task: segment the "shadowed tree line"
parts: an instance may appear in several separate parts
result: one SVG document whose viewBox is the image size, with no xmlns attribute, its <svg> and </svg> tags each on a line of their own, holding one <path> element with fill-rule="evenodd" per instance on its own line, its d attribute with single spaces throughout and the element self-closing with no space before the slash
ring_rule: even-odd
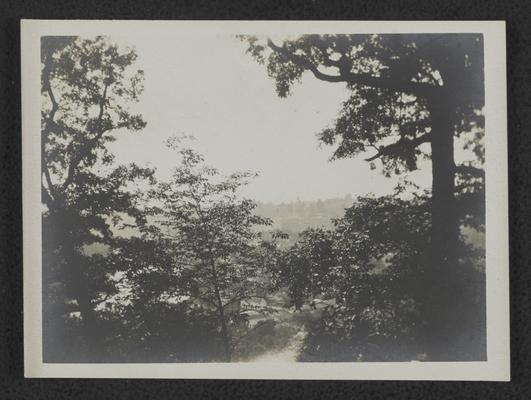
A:
<svg viewBox="0 0 531 400">
<path fill-rule="evenodd" d="M 256 214 L 257 203 L 239 194 L 255 174 L 245 172 L 224 176 L 176 137 L 166 143 L 175 153 L 175 167 L 168 181 L 156 181 L 153 170 L 135 165 L 116 166 L 108 145 L 119 135 L 133 134 L 147 126 L 142 117 L 131 111 L 143 91 L 143 72 L 135 69 L 136 52 L 113 45 L 107 38 L 43 37 L 41 44 L 42 78 L 43 326 L 44 360 L 48 362 L 184 362 L 241 360 L 253 352 L 253 343 L 275 335 L 279 312 L 308 315 L 299 361 L 485 360 L 486 356 L 484 247 L 469 241 L 470 231 L 479 236 L 484 232 L 483 47 L 481 35 L 308 35 L 276 42 L 266 37 L 242 37 L 252 58 L 266 67 L 280 97 L 287 97 L 304 76 L 346 86 L 350 94 L 339 110 L 337 119 L 317 137 L 319 141 L 334 148 L 333 160 L 367 154 L 368 168 L 381 168 L 385 176 L 398 175 L 402 178 L 393 195 L 358 197 L 330 229 L 316 228 L 301 232 L 294 244 L 284 245 L 287 235 L 271 228 L 273 221 Z M 407 173 L 418 168 L 420 160 L 431 160 L 433 181 L 431 191 L 421 191 L 407 180 Z M 454 150 L 458 145 L 473 154 L 474 160 L 457 165 Z"/>
</svg>

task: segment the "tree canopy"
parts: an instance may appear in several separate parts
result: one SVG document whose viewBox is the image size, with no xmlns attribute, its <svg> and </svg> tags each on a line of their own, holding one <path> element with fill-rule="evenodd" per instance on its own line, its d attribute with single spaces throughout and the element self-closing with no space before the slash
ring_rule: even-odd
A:
<svg viewBox="0 0 531 400">
<path fill-rule="evenodd" d="M 144 218 L 136 207 L 136 194 L 127 186 L 136 180 L 151 179 L 153 171 L 133 164 L 126 166 L 113 166 L 114 155 L 105 146 L 114 140 L 116 132 L 140 131 L 146 124 L 141 117 L 129 111 L 130 105 L 137 101 L 142 91 L 143 71 L 133 71 L 132 66 L 137 56 L 133 50 L 122 51 L 103 37 L 92 39 L 82 39 L 75 37 L 43 37 L 41 43 L 42 72 L 41 76 L 42 110 L 42 200 L 46 207 L 43 218 L 44 283 L 45 311 L 54 322 L 48 328 L 58 330 L 71 320 L 64 316 L 79 315 L 79 321 L 74 324 L 85 332 L 82 336 L 87 339 L 86 346 L 98 347 L 94 342 L 100 339 L 100 328 L 95 308 L 115 287 L 110 277 L 114 272 L 101 258 L 89 256 L 85 250 L 87 245 L 97 243 L 108 244 L 113 236 L 112 228 L 126 214 L 139 219 Z M 68 352 L 61 333 L 44 337 L 55 337 L 57 341 L 53 346 Z"/>
<path fill-rule="evenodd" d="M 366 152 L 373 151 L 368 160 L 382 159 L 384 170 L 388 173 L 415 169 L 417 157 L 426 154 L 421 145 L 432 141 L 433 109 L 446 102 L 445 97 L 451 97 L 452 109 L 449 122 L 456 137 L 472 130 L 478 135 L 482 135 L 483 119 L 481 112 L 484 105 L 483 80 L 483 44 L 481 35 L 420 35 L 411 34 L 389 35 L 304 35 L 277 43 L 266 37 L 242 37 L 249 42 L 248 52 L 259 62 L 266 65 L 268 74 L 275 82 L 277 94 L 281 97 L 287 97 L 306 72 L 325 82 L 344 84 L 352 94 L 341 106 L 337 118 L 330 127 L 321 132 L 319 138 L 324 144 L 335 145 L 334 158 L 343 158 Z"/>
</svg>

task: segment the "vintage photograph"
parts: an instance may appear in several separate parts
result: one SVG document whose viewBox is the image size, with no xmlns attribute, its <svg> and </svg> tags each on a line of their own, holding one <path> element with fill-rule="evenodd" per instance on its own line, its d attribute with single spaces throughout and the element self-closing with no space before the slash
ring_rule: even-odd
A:
<svg viewBox="0 0 531 400">
<path fill-rule="evenodd" d="M 484 32 L 340 32 L 317 29 L 315 33 L 296 30 L 221 30 L 137 31 L 130 24 L 127 29 L 38 34 L 39 65 L 31 66 L 41 75 L 32 77 L 39 90 L 40 132 L 30 133 L 39 144 L 37 203 L 32 206 L 39 214 L 39 276 L 31 275 L 39 287 L 39 339 L 43 364 L 317 364 L 411 363 L 488 362 L 490 341 L 487 310 L 487 263 L 505 274 L 507 266 L 489 264 L 486 216 L 486 191 L 493 180 L 486 176 L 489 135 L 504 148 L 505 131 L 489 131 L 489 113 L 497 111 L 486 107 L 486 41 Z M 497 241 L 504 244 L 503 228 Z"/>
</svg>

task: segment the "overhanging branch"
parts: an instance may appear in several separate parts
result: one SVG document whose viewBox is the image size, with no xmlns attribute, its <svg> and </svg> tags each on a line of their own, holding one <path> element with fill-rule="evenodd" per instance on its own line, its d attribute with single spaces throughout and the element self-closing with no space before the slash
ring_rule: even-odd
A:
<svg viewBox="0 0 531 400">
<path fill-rule="evenodd" d="M 364 160 L 367 161 L 373 161 L 383 156 L 389 156 L 398 153 L 402 148 L 412 149 L 418 146 L 423 143 L 431 142 L 431 135 L 432 134 L 428 133 L 412 139 L 401 138 L 396 142 L 386 146 L 381 146 L 377 154 Z"/>
<path fill-rule="evenodd" d="M 268 46 L 274 51 L 281 54 L 297 65 L 310 71 L 316 78 L 321 80 L 335 83 L 340 82 L 345 82 L 344 76 L 339 75 L 332 75 L 326 74 L 322 72 L 318 69 L 318 66 L 301 56 L 291 53 L 284 47 L 278 46 L 270 39 L 268 39 Z"/>
<path fill-rule="evenodd" d="M 346 68 L 343 62 L 332 60 L 325 54 L 326 65 L 339 67 L 339 75 L 333 75 L 327 74 L 319 70 L 319 66 L 310 61 L 306 58 L 289 51 L 285 46 L 278 46 L 270 39 L 268 39 L 268 46 L 275 52 L 281 54 L 295 64 L 309 71 L 318 79 L 329 82 L 344 82 L 350 84 L 367 86 L 375 88 L 391 90 L 397 92 L 412 94 L 417 96 L 428 97 L 436 93 L 437 88 L 429 84 L 404 80 L 403 77 L 382 77 L 369 74 L 353 73 L 350 67 Z M 320 49 L 321 53 L 324 50 Z"/>
</svg>

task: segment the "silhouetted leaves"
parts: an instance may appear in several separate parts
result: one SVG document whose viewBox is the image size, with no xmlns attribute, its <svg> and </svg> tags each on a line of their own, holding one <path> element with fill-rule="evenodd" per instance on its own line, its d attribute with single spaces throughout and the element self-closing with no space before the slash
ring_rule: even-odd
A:
<svg viewBox="0 0 531 400">
<path fill-rule="evenodd" d="M 431 141 L 430 134 L 432 130 L 431 111 L 433 107 L 429 103 L 443 102 L 440 93 L 451 92 L 453 110 L 451 116 L 457 137 L 474 130 L 480 136 L 484 128 L 482 113 L 484 102 L 483 77 L 483 47 L 481 35 L 430 35 L 424 34 L 376 35 L 359 34 L 355 35 L 303 35 L 276 43 L 267 37 L 249 36 L 240 37 L 249 44 L 248 53 L 260 63 L 266 65 L 268 74 L 274 80 L 279 97 L 287 97 L 296 83 L 300 81 L 305 71 L 313 74 L 317 79 L 345 84 L 352 93 L 342 105 L 335 121 L 318 135 L 324 144 L 335 146 L 333 158 L 345 158 L 361 153 L 373 154 L 372 158 L 380 158 L 385 175 L 396 174 L 417 169 L 416 162 L 420 156 L 430 156 L 421 145 Z M 474 140 L 469 145 L 479 155 L 481 149 Z"/>
<path fill-rule="evenodd" d="M 298 242 L 281 256 L 276 271 L 277 285 L 287 287 L 293 305 L 298 309 L 309 307 L 319 310 L 320 317 L 308 322 L 308 331 L 300 357 L 300 361 L 396 361 L 416 359 L 423 360 L 430 350 L 421 339 L 428 322 L 423 318 L 422 307 L 429 295 L 422 278 L 425 271 L 430 269 L 430 236 L 431 220 L 429 199 L 401 200 L 389 196 L 378 198 L 371 197 L 359 198 L 346 212 L 344 217 L 336 220 L 334 230 L 308 230 L 302 233 Z M 459 249 L 460 268 L 449 278 L 459 290 L 452 300 L 451 310 L 455 304 L 460 309 L 459 322 L 452 327 L 454 334 L 461 337 L 459 359 L 482 359 L 484 350 L 484 255 L 482 245 L 468 243 L 467 236 L 462 236 Z"/>
<path fill-rule="evenodd" d="M 117 289 L 113 277 L 119 268 L 109 263 L 105 257 L 86 254 L 90 246 L 113 244 L 114 229 L 127 215 L 141 222 L 142 217 L 137 208 L 137 194 L 129 187 L 135 182 L 152 180 L 152 170 L 134 165 L 114 167 L 114 158 L 105 145 L 114 140 L 114 134 L 119 130 L 135 131 L 143 128 L 146 124 L 139 115 L 132 114 L 127 110 L 131 102 L 136 102 L 142 91 L 142 71 L 132 71 L 131 65 L 137 57 L 133 50 L 122 51 L 101 36 L 92 40 L 73 37 L 42 37 L 42 70 L 42 199 L 46 207 L 43 213 L 43 289 L 45 317 L 55 321 L 44 332 L 46 358 L 60 359 L 78 354 L 86 360 L 99 359 L 106 336 L 105 320 L 100 320 L 98 309 L 101 299 L 116 295 Z M 64 337 L 60 329 L 74 330 Z M 70 349 L 63 354 L 61 347 Z"/>
</svg>

